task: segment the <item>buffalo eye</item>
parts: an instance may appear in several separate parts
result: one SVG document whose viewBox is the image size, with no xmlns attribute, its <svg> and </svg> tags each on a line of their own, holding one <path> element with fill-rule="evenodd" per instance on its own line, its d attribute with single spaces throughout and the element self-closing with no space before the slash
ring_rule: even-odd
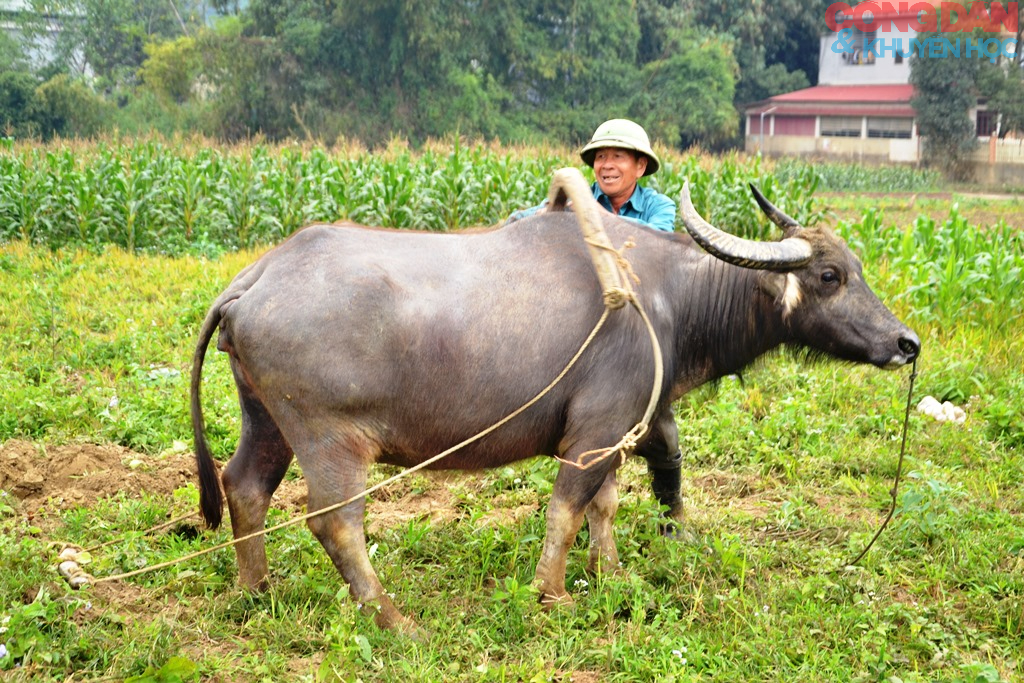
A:
<svg viewBox="0 0 1024 683">
<path fill-rule="evenodd" d="M 821 275 L 821 281 L 826 284 L 830 284 L 835 283 L 839 281 L 839 277 L 837 273 L 833 270 L 824 270 Z"/>
</svg>

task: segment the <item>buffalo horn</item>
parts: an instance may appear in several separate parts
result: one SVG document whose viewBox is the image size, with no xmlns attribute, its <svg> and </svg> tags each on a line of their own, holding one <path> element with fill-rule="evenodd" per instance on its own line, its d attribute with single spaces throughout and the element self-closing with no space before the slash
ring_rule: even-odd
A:
<svg viewBox="0 0 1024 683">
<path fill-rule="evenodd" d="M 801 227 L 797 221 L 784 213 L 770 202 L 764 196 L 752 182 L 749 186 L 758 204 L 767 217 L 774 223 L 782 229 L 787 230 Z"/>
<path fill-rule="evenodd" d="M 717 229 L 700 217 L 692 204 L 687 180 L 680 194 L 683 221 L 687 230 L 697 243 L 706 251 L 717 258 L 734 265 L 753 269 L 779 271 L 788 271 L 803 265 L 810 261 L 812 254 L 811 246 L 807 241 L 797 238 L 784 239 L 780 242 L 762 242 L 744 239 Z"/>
</svg>

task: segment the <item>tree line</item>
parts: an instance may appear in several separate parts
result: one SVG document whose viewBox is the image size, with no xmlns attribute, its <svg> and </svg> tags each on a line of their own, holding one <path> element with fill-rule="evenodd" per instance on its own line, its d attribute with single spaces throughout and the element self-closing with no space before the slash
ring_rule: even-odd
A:
<svg viewBox="0 0 1024 683">
<path fill-rule="evenodd" d="M 0 4 L 0 21 L 15 30 L 0 30 L 0 134 L 17 137 L 87 136 L 116 130 L 124 134 L 194 132 L 231 142 L 259 135 L 269 140 L 307 139 L 330 145 L 342 138 L 377 147 L 398 136 L 414 143 L 454 134 L 504 142 L 579 144 L 606 118 L 625 116 L 642 122 L 656 141 L 682 150 L 696 144 L 712 150 L 742 146 L 741 105 L 815 84 L 820 41 L 830 0 L 279 0 L 23 0 Z M 967 111 L 981 97 L 1000 117 L 1000 135 L 1024 128 L 1024 88 L 1019 47 L 1012 63 L 990 63 L 984 55 L 951 59 L 911 58 L 919 130 L 927 137 L 926 154 L 949 168 L 963 159 L 975 140 Z M 966 8 L 991 2 L 960 0 Z"/>
<path fill-rule="evenodd" d="M 0 128 L 15 136 L 88 135 L 113 128 L 125 133 L 194 131 L 230 141 L 261 134 L 268 139 L 309 138 L 329 144 L 342 137 L 375 146 L 397 136 L 416 142 L 453 133 L 505 142 L 578 143 L 607 117 L 628 116 L 644 122 L 652 136 L 671 147 L 728 147 L 741 141 L 737 105 L 813 84 L 817 75 L 817 54 L 827 0 L 502 0 L 26 0 L 2 17 L 18 30 L 0 33 Z"/>
</svg>

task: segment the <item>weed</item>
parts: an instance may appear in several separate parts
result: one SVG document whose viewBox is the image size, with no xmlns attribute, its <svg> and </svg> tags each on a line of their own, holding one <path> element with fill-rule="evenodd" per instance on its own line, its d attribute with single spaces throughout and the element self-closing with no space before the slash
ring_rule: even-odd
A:
<svg viewBox="0 0 1024 683">
<path fill-rule="evenodd" d="M 196 488 L 187 485 L 168 498 L 112 494 L 87 507 L 61 509 L 57 500 L 32 513 L 13 493 L 18 479 L 0 479 L 0 619 L 0 675 L 16 679 L 435 680 L 997 681 L 1021 678 L 1024 477 L 1021 345 L 1021 232 L 1005 224 L 975 226 L 961 210 L 893 225 L 874 201 L 858 203 L 860 219 L 837 226 L 865 262 L 866 278 L 925 341 L 918 390 L 965 406 L 969 419 L 961 426 L 913 416 L 898 516 L 860 567 L 827 573 L 859 551 L 886 513 L 903 417 L 906 375 L 779 356 L 681 400 L 677 406 L 690 544 L 660 536 L 662 508 L 653 500 L 645 466 L 631 460 L 621 469 L 616 538 L 623 573 L 587 574 L 587 529 L 570 551 L 567 584 L 576 606 L 546 612 L 532 584 L 557 464 L 542 457 L 460 481 L 409 480 L 390 503 L 445 487 L 455 509 L 441 521 L 420 517 L 374 523 L 370 504 L 372 561 L 398 605 L 432 634 L 427 645 L 379 631 L 352 601 L 334 566 L 307 529 L 290 527 L 268 538 L 271 590 L 253 596 L 237 589 L 233 551 L 222 551 L 118 584 L 73 592 L 53 574 L 57 539 L 88 545 L 117 539 L 93 555 L 87 569 L 98 576 L 156 564 L 227 539 L 231 531 L 203 532 L 187 528 L 145 537 L 140 530 L 197 507 Z M 345 154 L 302 148 L 194 149 L 183 143 L 116 144 L 61 149 L 6 148 L 0 158 L 0 319 L 6 343 L 0 353 L 0 439 L 21 438 L 52 446 L 70 441 L 123 444 L 136 468 L 188 450 L 187 377 L 196 330 L 210 300 L 255 254 L 244 246 L 276 242 L 305 222 L 340 218 L 437 230 L 495 221 L 543 196 L 552 167 L 576 163 L 567 151 L 536 157 L 482 146 Z M 743 184 L 754 180 L 787 211 L 810 223 L 821 216 L 813 188 L 836 184 L 829 169 L 769 167 L 763 160 L 668 156 L 658 186 L 672 194 L 690 177 L 698 209 L 727 229 L 762 238 L 774 230 L 760 217 Z M 238 403 L 224 354 L 210 355 L 203 388 L 212 448 L 225 458 L 238 440 Z M 281 522 L 293 512 L 274 508 L 267 523 Z"/>
</svg>

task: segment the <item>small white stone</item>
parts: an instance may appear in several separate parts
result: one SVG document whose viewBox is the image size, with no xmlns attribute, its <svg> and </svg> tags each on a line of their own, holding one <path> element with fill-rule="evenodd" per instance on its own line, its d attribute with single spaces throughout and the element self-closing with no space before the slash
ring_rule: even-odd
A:
<svg viewBox="0 0 1024 683">
<path fill-rule="evenodd" d="M 58 557 L 62 561 L 68 560 L 73 561 L 77 561 L 79 552 L 77 549 L 70 547 L 65 547 L 60 553 Z"/>
<path fill-rule="evenodd" d="M 58 565 L 58 571 L 64 579 L 69 579 L 74 576 L 81 573 L 81 568 L 76 562 L 69 560 L 62 562 Z"/>
<path fill-rule="evenodd" d="M 89 576 L 83 573 L 70 577 L 68 582 L 72 589 L 77 590 L 89 585 Z"/>
</svg>

